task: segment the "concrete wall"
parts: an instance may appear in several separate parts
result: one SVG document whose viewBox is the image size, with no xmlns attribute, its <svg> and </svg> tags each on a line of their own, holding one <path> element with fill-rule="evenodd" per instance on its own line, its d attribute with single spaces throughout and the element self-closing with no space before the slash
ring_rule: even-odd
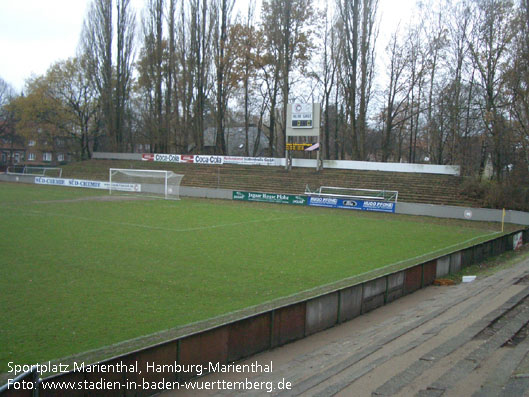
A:
<svg viewBox="0 0 529 397">
<path fill-rule="evenodd" d="M 336 160 L 324 160 L 323 163 L 324 168 L 346 169 L 357 170 L 414 173 L 428 173 L 433 174 L 460 175 L 460 166 L 421 164 L 399 163 L 376 162 L 358 161 Z M 97 159 L 124 160 L 142 160 L 142 154 L 136 153 L 122 153 L 94 152 L 92 158 Z M 299 159 L 293 158 L 293 167 L 316 168 L 316 160 L 306 159 Z M 284 167 L 286 162 L 285 158 L 276 158 L 273 165 Z"/>
<path fill-rule="evenodd" d="M 396 213 L 401 214 L 425 216 L 431 216 L 441 218 L 465 219 L 477 221 L 501 222 L 503 210 L 450 206 L 413 203 L 398 202 L 396 206 Z M 529 225 L 529 213 L 518 211 L 506 210 L 505 222 L 514 224 Z M 472 217 L 469 219 L 465 217 L 465 211 L 472 211 Z"/>
<path fill-rule="evenodd" d="M 180 186 L 180 195 L 184 197 L 211 198 L 209 199 L 224 199 L 231 200 L 233 192 L 232 190 L 222 189 L 216 189 L 206 188 L 194 187 Z"/>
<path fill-rule="evenodd" d="M 323 160 L 323 168 L 349 169 L 354 170 L 382 171 L 389 172 L 420 173 L 453 175 L 457 176 L 460 175 L 460 166 L 451 166 L 424 164 L 395 163 L 356 161 L 336 160 Z M 316 160 L 302 159 L 293 159 L 293 166 L 301 167 L 316 168 Z"/>
<path fill-rule="evenodd" d="M 93 152 L 92 157 L 92 159 L 96 159 L 117 160 L 132 160 L 141 161 L 142 159 L 142 154 L 140 153 L 123 153 L 101 152 Z"/>
<path fill-rule="evenodd" d="M 405 272 L 397 272 L 399 273 L 392 274 L 388 276 L 387 285 L 386 299 L 386 303 L 392 302 L 400 297 L 404 294 L 404 288 Z"/>
<path fill-rule="evenodd" d="M 332 326 L 338 322 L 338 313 L 339 309 L 338 307 L 339 297 L 337 292 L 325 295 L 309 300 L 306 304 L 306 311 L 305 334 L 306 336 L 323 330 Z"/>
<path fill-rule="evenodd" d="M 380 278 L 369 281 L 363 284 L 362 312 L 365 313 L 383 305 L 384 305 L 386 296 L 387 284 L 387 279 L 385 276 L 384 278 Z"/>
<path fill-rule="evenodd" d="M 22 175 L 4 174 L 0 174 L 0 181 L 11 182 L 32 183 L 36 182 L 35 181 L 35 176 L 27 175 Z"/>
<path fill-rule="evenodd" d="M 437 259 L 436 278 L 441 278 L 450 274 L 450 255 L 448 255 Z"/>
<path fill-rule="evenodd" d="M 347 321 L 356 317 L 360 315 L 362 311 L 363 284 L 358 285 L 347 288 L 340 291 L 340 300 L 339 305 L 340 309 L 339 314 L 339 322 Z"/>
</svg>

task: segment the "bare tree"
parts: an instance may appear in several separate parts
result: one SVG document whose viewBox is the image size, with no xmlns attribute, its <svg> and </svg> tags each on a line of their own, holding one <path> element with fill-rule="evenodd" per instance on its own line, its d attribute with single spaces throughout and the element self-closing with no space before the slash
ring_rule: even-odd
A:
<svg viewBox="0 0 529 397">
<path fill-rule="evenodd" d="M 164 121 L 164 96 L 163 92 L 164 80 L 164 70 L 168 69 L 164 61 L 164 38 L 163 34 L 164 8 L 164 0 L 149 0 L 146 7 L 143 19 L 143 44 L 141 53 L 141 57 L 138 64 L 140 74 L 139 85 L 142 89 L 146 104 L 146 112 L 143 114 L 144 126 L 147 131 L 150 138 L 151 150 L 158 152 L 166 152 L 168 148 L 168 140 L 167 125 Z"/>
<path fill-rule="evenodd" d="M 229 44 L 229 33 L 234 2 L 234 0 L 219 0 L 213 8 L 215 23 L 215 29 L 213 37 L 215 57 L 214 60 L 216 72 L 216 152 L 222 154 L 226 154 L 225 129 L 225 123 L 227 108 L 228 97 L 231 84 L 233 83 L 231 77 L 232 67 L 233 49 Z"/>
<path fill-rule="evenodd" d="M 325 10 L 325 23 L 323 36 L 324 40 L 323 44 L 322 65 L 322 70 L 320 80 L 323 92 L 324 122 L 324 129 L 323 133 L 324 139 L 324 146 L 327 160 L 331 158 L 330 150 L 331 124 L 331 101 L 333 90 L 337 90 L 338 61 L 339 43 L 337 29 L 334 21 L 329 21 L 329 12 L 327 8 Z M 336 103 L 333 107 L 336 114 Z"/>
<path fill-rule="evenodd" d="M 234 53 L 234 68 L 233 77 L 240 81 L 242 87 L 245 139 L 245 152 L 246 156 L 250 155 L 249 135 L 250 121 L 250 100 L 251 92 L 250 92 L 252 80 L 255 80 L 257 72 L 257 55 L 260 51 L 260 46 L 262 34 L 254 27 L 255 19 L 254 15 L 255 7 L 255 1 L 249 1 L 245 19 L 239 23 L 237 23 L 230 29 L 231 43 Z M 254 144 L 254 153 L 257 148 Z M 262 103 L 266 102 L 263 99 Z"/>
<path fill-rule="evenodd" d="M 13 111 L 9 107 L 10 102 L 15 98 L 15 92 L 11 85 L 4 80 L 0 76 L 0 139 L 6 139 L 10 140 L 11 145 L 13 145 L 13 137 L 15 120 L 15 116 Z"/>
<path fill-rule="evenodd" d="M 208 82 L 212 52 L 212 39 L 213 27 L 208 0 L 190 0 L 189 4 L 190 8 L 190 19 L 189 23 L 190 39 L 190 65 L 192 69 L 194 83 L 192 88 L 194 100 L 193 101 L 193 129 L 195 145 L 198 154 L 203 150 L 204 142 L 205 117 L 208 93 L 209 89 Z"/>
<path fill-rule="evenodd" d="M 517 33 L 514 39 L 514 45 L 506 75 L 510 106 L 510 112 L 513 122 L 512 126 L 517 135 L 517 140 L 522 149 L 524 163 L 522 168 L 526 169 L 529 162 L 529 0 L 523 0 L 520 4 L 517 17 L 518 26 Z"/>
<path fill-rule="evenodd" d="M 505 134 L 504 99 L 502 98 L 504 81 L 501 77 L 502 71 L 505 65 L 506 55 L 515 33 L 513 29 L 513 3 L 509 0 L 484 0 L 475 2 L 473 10 L 476 18 L 469 44 L 471 56 L 478 73 L 484 104 L 482 115 L 487 132 L 491 139 L 493 151 L 492 162 L 495 176 L 499 181 L 502 177 L 502 170 L 505 164 L 505 157 L 504 142 Z"/>
<path fill-rule="evenodd" d="M 270 85 L 272 87 L 271 93 L 273 97 L 271 101 L 270 119 L 271 141 L 273 141 L 276 119 L 276 101 L 277 89 L 281 89 L 283 105 L 281 113 L 281 130 L 283 134 L 281 143 L 284 144 L 286 123 L 286 107 L 289 101 L 291 83 L 290 76 L 294 67 L 303 68 L 307 61 L 311 46 L 310 37 L 314 14 L 312 6 L 312 0 L 264 0 L 263 5 L 263 29 L 268 46 L 268 60 L 271 64 L 273 81 Z M 282 152 L 282 146 L 278 148 Z"/>
<path fill-rule="evenodd" d="M 81 53 L 80 57 L 86 60 L 85 64 L 90 78 L 99 95 L 103 123 L 112 148 L 119 151 L 124 149 L 125 110 L 128 104 L 130 93 L 130 84 L 132 76 L 133 50 L 133 44 L 135 24 L 135 18 L 130 6 L 130 0 L 116 0 L 117 17 L 116 22 L 116 34 L 117 38 L 116 49 L 117 53 L 114 57 L 113 0 L 92 0 L 89 10 L 84 22 L 80 47 Z"/>
<path fill-rule="evenodd" d="M 387 162 L 390 158 L 393 150 L 394 138 L 394 130 L 398 123 L 403 121 L 399 117 L 403 110 L 403 106 L 407 96 L 405 91 L 407 87 L 403 77 L 404 70 L 406 65 L 402 47 L 398 42 L 398 36 L 396 31 L 392 36 L 389 44 L 387 50 L 390 59 L 388 69 L 389 80 L 388 87 L 386 91 L 386 101 L 385 108 L 383 112 L 384 116 L 384 131 L 382 145 L 382 161 Z"/>
<path fill-rule="evenodd" d="M 378 5 L 378 0 L 337 0 L 337 6 L 341 20 L 342 31 L 341 36 L 343 41 L 342 50 L 343 85 L 353 146 L 352 153 L 353 158 L 362 160 L 366 159 L 365 144 L 365 139 L 367 131 L 367 115 L 371 93 L 374 59 L 374 48 L 376 37 L 376 13 Z"/>
</svg>

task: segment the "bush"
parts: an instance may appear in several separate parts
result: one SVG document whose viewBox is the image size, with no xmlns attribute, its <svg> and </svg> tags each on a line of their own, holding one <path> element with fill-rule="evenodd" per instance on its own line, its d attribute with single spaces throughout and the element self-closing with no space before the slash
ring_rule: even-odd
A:
<svg viewBox="0 0 529 397">
<path fill-rule="evenodd" d="M 466 180 L 461 186 L 466 196 L 480 202 L 483 207 L 490 208 L 500 209 L 504 208 L 512 210 L 529 211 L 529 185 L 522 181 L 518 181 L 517 178 L 508 178 L 503 182 L 489 181 L 480 181 L 473 179 Z"/>
</svg>

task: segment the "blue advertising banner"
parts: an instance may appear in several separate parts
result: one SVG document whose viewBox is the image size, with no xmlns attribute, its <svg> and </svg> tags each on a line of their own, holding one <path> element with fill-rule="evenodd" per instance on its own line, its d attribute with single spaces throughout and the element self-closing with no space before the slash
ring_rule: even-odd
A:
<svg viewBox="0 0 529 397">
<path fill-rule="evenodd" d="M 389 202 L 370 200 L 349 199 L 325 197 L 309 197 L 308 205 L 313 206 L 332 208 L 337 208 L 355 210 L 372 211 L 394 213 L 395 211 L 395 203 Z"/>
</svg>

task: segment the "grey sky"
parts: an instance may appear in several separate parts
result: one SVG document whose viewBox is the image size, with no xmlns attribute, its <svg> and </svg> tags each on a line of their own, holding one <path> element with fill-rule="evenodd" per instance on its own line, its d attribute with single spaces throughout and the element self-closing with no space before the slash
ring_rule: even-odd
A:
<svg viewBox="0 0 529 397">
<path fill-rule="evenodd" d="M 25 80 L 33 75 L 43 75 L 50 65 L 57 61 L 66 59 L 75 55 L 83 20 L 90 0 L 0 0 L 0 48 L 2 52 L 0 64 L 0 77 L 9 83 L 18 91 L 23 89 Z M 382 17 L 382 35 L 379 40 L 386 40 L 384 32 L 391 31 L 399 20 L 408 21 L 410 8 L 414 5 L 414 0 L 380 0 L 380 6 L 379 13 Z M 132 0 L 132 5 L 139 12 L 146 0 Z M 243 3 L 247 0 L 236 0 L 237 3 Z M 245 5 L 238 4 L 243 10 Z"/>
</svg>

